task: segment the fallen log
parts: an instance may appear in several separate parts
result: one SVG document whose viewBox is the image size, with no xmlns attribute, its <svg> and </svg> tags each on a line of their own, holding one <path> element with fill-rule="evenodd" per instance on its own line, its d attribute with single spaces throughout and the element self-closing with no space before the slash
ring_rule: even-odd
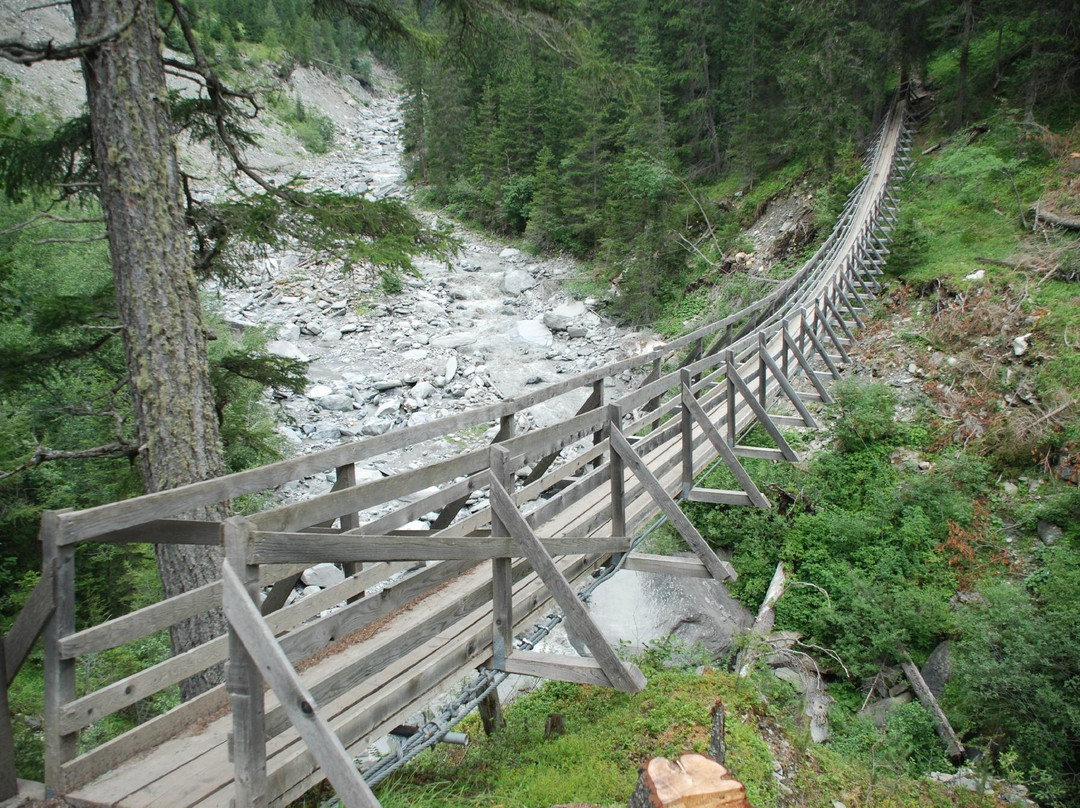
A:
<svg viewBox="0 0 1080 808">
<path fill-rule="evenodd" d="M 1063 216 L 1043 211 L 1036 207 L 1033 210 L 1035 217 L 1036 224 L 1041 221 L 1057 227 L 1071 230 L 1080 231 L 1080 219 Z"/>
<path fill-rule="evenodd" d="M 925 707 L 931 711 L 937 732 L 947 746 L 947 753 L 951 761 L 957 764 L 963 760 L 965 753 L 964 747 L 955 733 L 948 719 L 905 648 L 899 648 L 899 662 L 918 699 Z"/>
<path fill-rule="evenodd" d="M 744 678 L 749 675 L 761 651 L 764 639 L 772 629 L 775 623 L 775 606 L 787 588 L 787 579 L 782 562 L 779 562 L 751 629 L 748 644 L 737 656 L 735 668 L 740 678 Z"/>
</svg>

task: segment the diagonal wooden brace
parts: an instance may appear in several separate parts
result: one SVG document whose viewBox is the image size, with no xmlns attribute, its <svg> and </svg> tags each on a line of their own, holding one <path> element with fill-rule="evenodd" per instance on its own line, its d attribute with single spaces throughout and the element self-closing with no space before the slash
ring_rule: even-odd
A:
<svg viewBox="0 0 1080 808">
<path fill-rule="evenodd" d="M 310 693 L 304 686 L 272 632 L 248 594 L 228 560 L 221 565 L 224 588 L 223 606 L 228 621 L 285 709 L 290 719 L 343 803 L 351 808 L 379 808 L 379 803 L 357 770 L 352 757 L 319 711 Z"/>
<path fill-rule="evenodd" d="M 786 376 L 781 370 L 769 352 L 766 339 L 763 333 L 759 335 L 759 355 L 766 366 L 772 374 L 785 395 L 802 418 L 808 428 L 817 429 L 818 425 L 812 414 L 806 406 Z"/>
<path fill-rule="evenodd" d="M 694 396 L 689 386 L 684 382 L 682 386 L 682 404 L 699 425 L 753 504 L 758 507 L 770 508 L 771 504 L 747 473 L 732 449 L 714 426 L 706 413 Z"/>
<path fill-rule="evenodd" d="M 492 474 L 490 489 L 492 508 L 516 542 L 563 612 L 572 631 L 585 641 L 593 657 L 600 665 L 612 686 L 624 692 L 640 692 L 646 685 L 645 677 L 637 667 L 623 662 L 611 647 L 566 579 L 561 573 L 548 553 L 518 510 L 510 495 L 499 480 Z M 506 452 L 501 446 L 492 450 Z"/>
<path fill-rule="evenodd" d="M 799 462 L 799 457 L 791 448 L 764 407 L 756 398 L 739 373 L 732 353 L 728 352 L 726 359 L 727 363 L 727 374 L 728 382 L 752 409 L 757 420 L 773 439 L 787 460 L 791 462 Z"/>
<path fill-rule="evenodd" d="M 612 425 L 610 439 L 612 447 L 621 457 L 675 528 L 706 567 L 713 578 L 721 582 L 728 579 L 736 579 L 737 575 L 731 565 L 718 558 L 713 550 L 662 486 L 617 427 Z"/>
<path fill-rule="evenodd" d="M 798 341 L 789 333 L 786 322 L 783 331 L 783 337 L 787 349 L 802 369 L 805 376 L 811 383 L 820 396 L 823 403 L 832 403 L 832 397 L 813 369 L 809 360 L 799 347 Z M 805 328 L 805 313 L 801 319 Z"/>
</svg>

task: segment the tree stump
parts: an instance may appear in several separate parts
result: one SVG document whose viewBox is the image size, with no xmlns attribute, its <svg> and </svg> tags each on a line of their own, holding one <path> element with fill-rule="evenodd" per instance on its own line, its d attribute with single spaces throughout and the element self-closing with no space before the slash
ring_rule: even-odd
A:
<svg viewBox="0 0 1080 808">
<path fill-rule="evenodd" d="M 487 736 L 491 736 L 506 726 L 506 722 L 503 714 L 497 689 L 493 688 L 480 702 L 478 706 L 483 728 Z"/>
<path fill-rule="evenodd" d="M 675 762 L 662 758 L 653 758 L 643 767 L 637 786 L 628 803 L 628 808 L 749 808 L 744 785 L 731 776 L 727 769 L 719 763 L 699 754 L 684 754 Z"/>
<path fill-rule="evenodd" d="M 552 713 L 547 716 L 544 735 L 545 740 L 560 736 L 565 733 L 565 724 L 566 722 L 565 715 Z"/>
</svg>

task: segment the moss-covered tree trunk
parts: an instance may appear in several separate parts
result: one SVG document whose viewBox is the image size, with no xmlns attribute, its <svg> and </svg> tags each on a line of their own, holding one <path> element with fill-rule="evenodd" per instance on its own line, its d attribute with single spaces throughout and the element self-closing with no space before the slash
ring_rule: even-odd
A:
<svg viewBox="0 0 1080 808">
<path fill-rule="evenodd" d="M 78 38 L 86 40 L 131 23 L 119 34 L 88 53 L 83 60 L 95 161 L 100 177 L 100 199 L 106 218 L 118 306 L 136 414 L 143 475 L 149 492 L 159 491 L 222 474 L 224 463 L 207 364 L 206 339 L 184 216 L 181 182 L 166 102 L 166 85 L 154 0 L 72 0 Z M 158 545 L 157 560 L 167 597 L 212 581 L 220 575 L 220 551 L 214 547 Z M 219 612 L 175 626 L 171 637 L 175 654 L 222 632 L 225 624 Z M 183 684 L 183 696 L 190 697 L 221 678 L 216 670 Z"/>
</svg>

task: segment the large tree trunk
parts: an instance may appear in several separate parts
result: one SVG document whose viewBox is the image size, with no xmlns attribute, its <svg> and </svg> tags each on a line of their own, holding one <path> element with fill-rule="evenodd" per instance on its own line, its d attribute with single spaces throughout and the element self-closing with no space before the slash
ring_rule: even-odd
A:
<svg viewBox="0 0 1080 808">
<path fill-rule="evenodd" d="M 83 60 L 95 161 L 100 177 L 100 198 L 107 224 L 117 301 L 135 409 L 143 475 L 150 493 L 222 474 L 224 463 L 207 366 L 206 339 L 182 206 L 181 183 L 166 101 L 167 95 L 154 0 L 73 0 L 72 7 L 80 40 L 120 27 L 134 15 L 134 22 L 119 35 L 88 53 Z M 157 558 L 166 597 L 215 580 L 220 574 L 220 550 L 213 547 L 158 545 Z M 224 617 L 217 612 L 175 626 L 172 635 L 173 652 L 179 653 L 224 631 Z M 181 685 L 186 699 L 220 680 L 220 671 L 211 671 Z"/>
</svg>

